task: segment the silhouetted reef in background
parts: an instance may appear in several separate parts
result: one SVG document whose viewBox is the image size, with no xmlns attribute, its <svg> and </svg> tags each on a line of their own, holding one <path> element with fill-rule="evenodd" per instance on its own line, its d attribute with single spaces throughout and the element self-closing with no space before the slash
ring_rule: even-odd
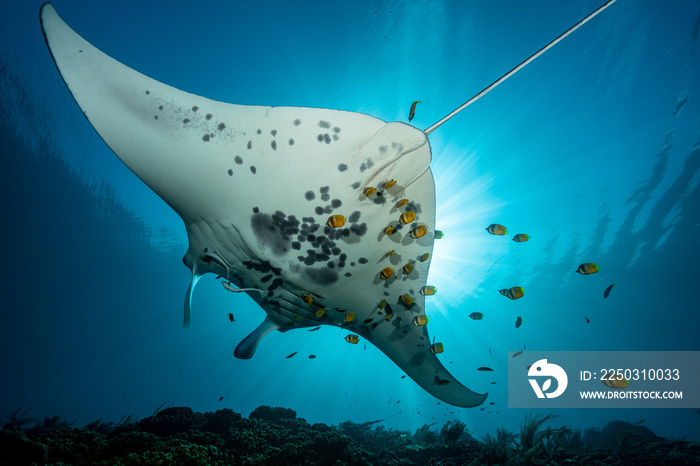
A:
<svg viewBox="0 0 700 466">
<path fill-rule="evenodd" d="M 137 422 L 126 416 L 117 424 L 95 421 L 82 428 L 76 428 L 54 416 L 40 421 L 27 418 L 28 411 L 7 415 L 8 422 L 0 432 L 0 465 L 56 464 L 67 465 L 306 465 L 402 465 L 561 464 L 566 463 L 591 465 L 632 464 L 648 465 L 665 464 L 691 465 L 700 463 L 700 443 L 668 440 L 658 437 L 646 427 L 621 421 L 611 421 L 602 429 L 587 429 L 585 433 L 567 428 L 543 428 L 544 424 L 557 416 L 529 413 L 522 422 L 519 435 L 500 428 L 494 437 L 488 434 L 480 441 L 471 436 L 466 425 L 459 421 L 449 421 L 438 431 L 425 424 L 414 433 L 384 428 L 377 420 L 361 423 L 346 421 L 338 425 L 310 424 L 288 408 L 259 406 L 247 418 L 229 409 L 199 413 L 187 407 L 172 407 L 161 410 Z"/>
</svg>

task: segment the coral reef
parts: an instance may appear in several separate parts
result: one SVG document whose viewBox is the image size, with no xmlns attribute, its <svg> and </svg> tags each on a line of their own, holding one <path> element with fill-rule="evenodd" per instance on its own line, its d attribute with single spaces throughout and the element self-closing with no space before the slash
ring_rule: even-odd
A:
<svg viewBox="0 0 700 466">
<path fill-rule="evenodd" d="M 431 430 L 432 424 L 422 426 L 413 433 L 389 429 L 375 421 L 360 423 L 345 421 L 336 426 L 309 423 L 290 409 L 266 406 L 257 407 L 247 418 L 229 409 L 199 413 L 187 407 L 170 407 L 161 410 L 162 406 L 153 415 L 136 422 L 131 416 L 125 416 L 116 424 L 99 419 L 82 428 L 77 428 L 57 417 L 45 418 L 41 421 L 28 420 L 19 410 L 7 416 L 9 421 L 0 432 L 0 465 L 58 464 L 127 466 L 272 465 L 457 465 L 506 464 L 513 465 L 536 464 L 663 464 L 688 465 L 700 463 L 700 443 L 684 441 L 670 441 L 659 437 L 646 427 L 614 420 L 602 429 L 588 429 L 584 435 L 567 427 L 543 427 L 557 416 L 550 414 L 528 414 L 522 422 L 519 435 L 499 427 L 494 436 L 487 434 L 479 442 L 470 436 L 466 424 L 457 420 L 447 422 L 438 430 Z"/>
</svg>

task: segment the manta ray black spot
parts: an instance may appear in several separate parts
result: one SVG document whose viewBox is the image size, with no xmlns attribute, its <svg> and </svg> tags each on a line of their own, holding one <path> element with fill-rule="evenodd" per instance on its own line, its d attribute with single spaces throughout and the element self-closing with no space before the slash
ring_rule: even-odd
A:
<svg viewBox="0 0 700 466">
<path fill-rule="evenodd" d="M 322 215 L 324 212 L 324 211 L 323 207 L 319 206 L 318 205 L 315 209 L 315 213 L 318 215 Z"/>
<path fill-rule="evenodd" d="M 259 214 L 259 208 L 257 207 L 253 207 L 253 212 L 257 214 L 258 212 Z"/>
<path fill-rule="evenodd" d="M 273 275 L 266 275 L 262 277 L 260 281 L 263 283 L 265 283 L 272 279 Z"/>
<path fill-rule="evenodd" d="M 349 272 L 347 272 L 346 274 L 345 272 L 345 277 L 350 277 L 353 275 Z"/>
<path fill-rule="evenodd" d="M 315 193 L 312 191 L 308 191 L 305 193 L 305 197 L 307 201 L 311 201 L 315 199 Z"/>
<path fill-rule="evenodd" d="M 259 134 L 261 134 L 262 130 L 261 132 L 261 129 L 257 129 L 256 133 Z"/>
<path fill-rule="evenodd" d="M 277 131 L 277 130 L 271 130 L 270 134 L 274 137 L 275 135 L 276 137 Z"/>
<path fill-rule="evenodd" d="M 348 166 L 346 164 L 340 163 L 337 168 L 339 170 L 337 171 L 343 172 L 347 170 Z"/>
<path fill-rule="evenodd" d="M 154 118 L 155 119 L 157 120 L 158 119 L 158 115 L 155 115 Z"/>
<path fill-rule="evenodd" d="M 252 142 L 250 139 L 247 144 L 247 149 L 250 149 L 248 150 L 252 149 Z"/>
<path fill-rule="evenodd" d="M 289 246 L 289 240 L 282 235 L 280 226 L 281 222 L 268 214 L 256 213 L 251 216 L 251 226 L 261 246 L 270 249 L 276 255 L 283 255 Z"/>
<path fill-rule="evenodd" d="M 149 95 L 151 93 L 149 92 L 151 91 L 147 90 L 145 91 L 146 95 Z"/>
<path fill-rule="evenodd" d="M 363 223 L 359 225 L 353 223 L 350 227 L 350 231 L 356 235 L 359 236 L 363 236 L 367 233 L 368 229 L 367 224 Z"/>
<path fill-rule="evenodd" d="M 323 142 L 323 134 L 318 134 L 317 139 L 319 142 Z"/>
<path fill-rule="evenodd" d="M 421 213 L 422 211 L 421 205 L 416 203 L 412 201 L 410 201 L 406 206 L 406 211 L 412 211 L 417 214 Z"/>
<path fill-rule="evenodd" d="M 366 163 L 362 162 L 364 163 L 361 163 L 360 167 L 360 171 L 361 173 L 365 171 L 367 168 L 367 167 Z"/>
<path fill-rule="evenodd" d="M 378 194 L 376 198 L 375 198 L 373 202 L 378 205 L 382 205 L 386 203 L 387 202 L 386 197 L 380 195 L 380 193 L 376 193 Z"/>
<path fill-rule="evenodd" d="M 293 145 L 294 145 L 294 139 L 292 139 L 290 138 L 288 142 L 290 146 Z"/>
<path fill-rule="evenodd" d="M 353 189 L 358 189 L 360 187 L 361 183 L 360 181 L 356 181 L 358 182 L 354 182 L 350 187 Z"/>
<path fill-rule="evenodd" d="M 190 119 L 186 118 L 184 120 L 183 118 L 183 123 L 186 124 L 190 122 Z"/>
<path fill-rule="evenodd" d="M 337 141 L 339 140 L 339 136 L 335 134 L 332 137 L 333 141 Z"/>
<path fill-rule="evenodd" d="M 269 288 L 268 286 L 268 291 L 272 291 L 275 290 L 275 289 L 283 286 L 284 282 L 282 279 L 278 278 L 274 280 L 273 281 Z"/>
<path fill-rule="evenodd" d="M 228 171 L 229 176 L 232 176 L 233 175 L 233 171 L 234 170 L 230 169 Z"/>
<path fill-rule="evenodd" d="M 327 129 L 331 127 L 330 123 L 326 121 L 319 121 L 319 126 L 322 128 Z"/>
<path fill-rule="evenodd" d="M 333 130 L 336 134 L 340 132 L 342 130 L 338 127 L 333 127 Z"/>
<path fill-rule="evenodd" d="M 205 119 L 208 120 L 212 120 L 210 119 L 214 116 L 210 113 L 209 113 L 205 115 Z"/>
<path fill-rule="evenodd" d="M 301 124 L 301 120 L 299 119 L 295 119 L 293 122 L 294 126 L 299 126 Z"/>
<path fill-rule="evenodd" d="M 219 131 L 223 131 L 221 130 L 225 129 L 226 125 L 223 123 L 219 123 L 217 127 Z"/>
<path fill-rule="evenodd" d="M 309 280 L 321 286 L 326 286 L 330 285 L 334 283 L 338 280 L 338 274 L 336 271 L 326 268 L 310 268 L 303 270 L 302 275 Z"/>
<path fill-rule="evenodd" d="M 348 218 L 348 222 L 352 223 L 356 223 L 359 221 L 361 214 L 361 212 L 359 211 L 354 211 Z"/>
<path fill-rule="evenodd" d="M 342 206 L 342 201 L 338 199 L 335 199 L 331 201 L 331 204 L 332 208 L 336 209 Z"/>
<path fill-rule="evenodd" d="M 202 137 L 203 141 L 208 142 L 210 141 L 210 136 L 211 135 L 207 134 Z"/>
<path fill-rule="evenodd" d="M 243 161 L 241 157 L 237 155 L 234 158 L 234 162 L 239 165 L 243 164 Z"/>
<path fill-rule="evenodd" d="M 326 132 L 323 136 L 324 141 L 326 144 L 330 144 L 331 140 L 331 138 L 329 134 L 327 133 Z"/>
<path fill-rule="evenodd" d="M 250 170 L 252 174 L 256 174 L 256 167 L 251 165 L 250 168 Z"/>
<path fill-rule="evenodd" d="M 369 262 L 368 261 L 366 258 L 362 257 L 357 261 L 361 264 L 365 264 Z"/>
<path fill-rule="evenodd" d="M 161 106 L 163 105 L 159 106 L 159 110 L 163 110 L 163 106 Z"/>
<path fill-rule="evenodd" d="M 301 243 L 299 242 L 292 242 L 291 247 L 296 250 L 300 250 L 301 246 Z"/>
<path fill-rule="evenodd" d="M 200 107 L 194 106 L 193 106 L 191 110 L 195 112 L 197 112 L 199 108 Z"/>
<path fill-rule="evenodd" d="M 321 200 L 325 202 L 329 201 L 330 199 L 330 195 L 327 193 L 323 193 L 321 196 Z"/>
</svg>

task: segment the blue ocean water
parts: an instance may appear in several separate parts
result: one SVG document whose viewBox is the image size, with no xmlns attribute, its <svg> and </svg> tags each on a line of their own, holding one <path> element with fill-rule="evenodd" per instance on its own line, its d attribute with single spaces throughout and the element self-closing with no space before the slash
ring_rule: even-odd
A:
<svg viewBox="0 0 700 466">
<path fill-rule="evenodd" d="M 432 332 L 446 345 L 441 359 L 458 379 L 477 392 L 489 392 L 488 409 L 463 409 L 436 402 L 372 345 L 348 345 L 337 328 L 269 334 L 252 360 L 235 360 L 232 350 L 265 316 L 248 297 L 228 294 L 213 277 L 204 277 L 195 292 L 193 325 L 182 330 L 182 304 L 190 273 L 180 262 L 188 243 L 180 218 L 115 157 L 85 120 L 58 74 L 42 37 L 37 14 L 42 2 L 9 0 L 0 5 L 1 116 L 3 240 L 0 415 L 29 407 L 31 417 L 59 415 L 80 425 L 99 418 L 117 421 L 124 413 L 145 417 L 162 403 L 207 411 L 226 407 L 245 414 L 262 404 L 292 408 L 311 423 L 380 420 L 389 428 L 408 429 L 459 418 L 479 436 L 503 426 L 515 431 L 527 411 L 507 408 L 506 352 L 523 350 L 699 350 L 697 301 L 700 218 L 700 92 L 698 44 L 700 5 L 693 1 L 660 2 L 621 0 L 537 60 L 430 135 L 437 195 L 437 225 L 446 235 L 436 243 L 429 281 L 440 290 L 427 307 Z M 365 113 L 389 121 L 406 121 L 411 101 L 421 100 L 412 124 L 424 130 L 594 9 L 598 1 L 479 2 L 475 1 L 411 2 L 159 2 L 55 0 L 54 6 L 73 28 L 103 51 L 146 75 L 192 93 L 238 104 L 334 108 Z M 700 418 L 693 409 L 557 410 L 558 422 L 580 429 L 603 426 L 610 419 L 641 420 L 659 436 L 700 440 Z M 532 236 L 524 245 L 487 234 L 483 229 L 493 222 Z M 516 285 L 525 287 L 524 299 L 505 300 L 496 290 Z M 581 262 L 597 262 L 600 273 L 584 277 L 573 272 Z M 608 300 L 601 293 L 613 281 L 616 285 Z M 469 319 L 471 312 L 484 312 L 483 321 Z M 495 368 L 493 373 L 477 372 L 479 365 Z M 523 326 L 514 328 L 515 316 L 523 316 Z"/>
</svg>

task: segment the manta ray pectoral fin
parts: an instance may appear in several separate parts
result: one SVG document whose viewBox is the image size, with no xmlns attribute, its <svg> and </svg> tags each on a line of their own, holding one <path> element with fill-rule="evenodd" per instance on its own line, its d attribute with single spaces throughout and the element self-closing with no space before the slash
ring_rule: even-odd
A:
<svg viewBox="0 0 700 466">
<path fill-rule="evenodd" d="M 281 328 L 279 324 L 276 323 L 267 316 L 262 323 L 249 335 L 238 344 L 234 351 L 234 357 L 241 359 L 250 359 L 254 354 L 260 342 L 266 335 L 275 330 L 279 330 Z"/>
<path fill-rule="evenodd" d="M 404 371 L 410 377 L 424 389 L 440 400 L 459 407 L 473 407 L 482 404 L 489 394 L 480 394 L 473 391 L 462 384 L 442 365 L 437 356 L 430 351 L 430 341 L 425 327 L 413 325 L 411 320 L 395 317 L 391 324 L 378 326 L 372 335 L 372 342 Z"/>
</svg>

